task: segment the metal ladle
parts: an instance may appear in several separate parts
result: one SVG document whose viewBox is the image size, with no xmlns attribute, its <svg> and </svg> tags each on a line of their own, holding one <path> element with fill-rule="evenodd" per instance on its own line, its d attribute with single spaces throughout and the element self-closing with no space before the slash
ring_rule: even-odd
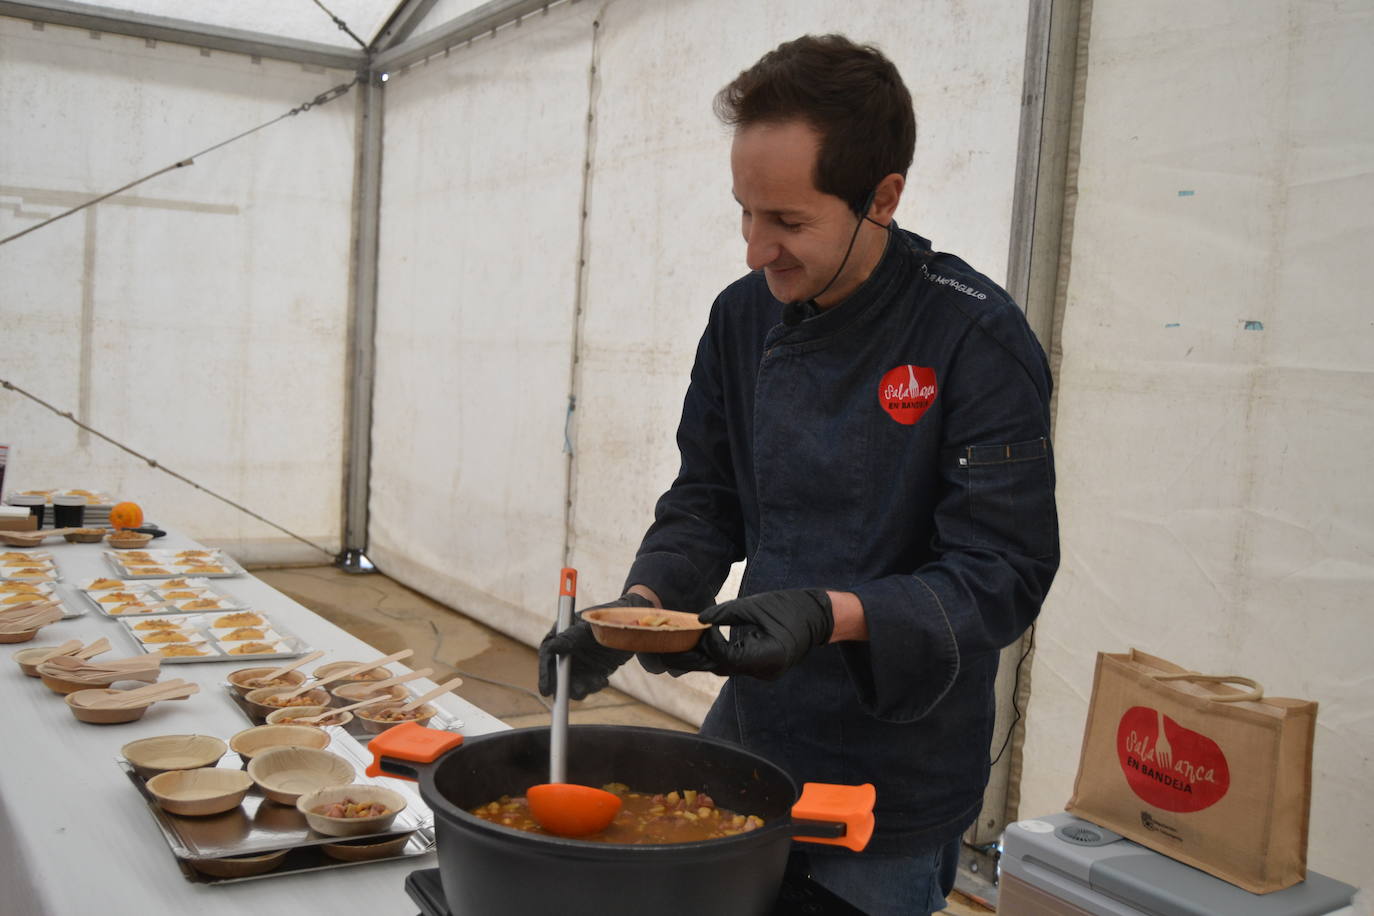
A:
<svg viewBox="0 0 1374 916">
<path fill-rule="evenodd" d="M 533 786 L 527 791 L 527 799 L 532 817 L 547 831 L 560 836 L 571 837 L 584 836 L 604 830 L 614 819 L 623 801 L 613 793 L 589 786 L 567 783 L 566 778 L 570 660 L 568 655 L 559 655 L 556 664 L 556 687 L 550 734 L 550 783 Z M 556 632 L 561 633 L 572 625 L 576 591 L 576 569 L 562 568 L 561 573 Z"/>
</svg>

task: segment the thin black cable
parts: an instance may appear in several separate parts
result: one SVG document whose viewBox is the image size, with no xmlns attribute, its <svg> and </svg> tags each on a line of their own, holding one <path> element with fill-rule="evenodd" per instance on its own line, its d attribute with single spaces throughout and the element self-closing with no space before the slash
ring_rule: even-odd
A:
<svg viewBox="0 0 1374 916">
<path fill-rule="evenodd" d="M 997 755 L 992 760 L 990 766 L 995 766 L 1007 748 L 1022 714 L 1017 702 L 1017 698 L 1022 674 L 1022 665 L 1034 647 L 1035 624 L 1031 624 L 1028 641 L 1025 649 L 1019 659 L 1016 668 L 1012 696 L 1012 704 L 1015 715 L 1010 725 L 1005 739 Z"/>
<path fill-rule="evenodd" d="M 367 44 L 354 33 L 353 33 L 344 20 L 337 16 L 320 2 L 320 0 L 313 0 L 314 3 L 329 16 L 339 29 L 344 32 L 358 44 L 364 51 L 368 50 Z"/>
<path fill-rule="evenodd" d="M 64 412 L 33 394 L 5 379 L 0 379 L 0 387 L 14 391 L 73 423 L 82 429 L 110 443 L 120 449 L 147 463 L 151 467 L 161 471 L 233 507 L 307 545 L 333 558 L 334 552 L 270 520 L 238 503 L 207 488 L 151 458 L 118 441 L 75 418 L 71 412 Z"/>
<path fill-rule="evenodd" d="M 352 82 L 341 84 L 292 109 L 273 119 L 209 147 L 195 154 L 127 184 L 115 190 L 94 198 L 71 209 L 0 240 L 1 246 L 110 198 L 167 172 L 194 164 L 196 159 L 278 122 L 338 98 L 347 93 L 361 78 L 355 78 Z"/>
</svg>

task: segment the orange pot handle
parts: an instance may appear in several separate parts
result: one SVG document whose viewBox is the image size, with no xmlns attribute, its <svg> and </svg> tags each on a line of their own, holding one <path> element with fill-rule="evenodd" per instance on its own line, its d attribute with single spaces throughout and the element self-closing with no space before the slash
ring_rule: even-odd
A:
<svg viewBox="0 0 1374 916">
<path fill-rule="evenodd" d="M 392 761 L 431 764 L 441 755 L 463 743 L 463 735 L 425 727 L 413 721 L 396 725 L 372 739 L 367 746 L 374 759 L 364 770 L 369 777 L 385 776 L 414 780 L 416 775 L 396 772 L 394 768 L 382 769 L 381 760 L 384 756 Z"/>
<path fill-rule="evenodd" d="M 862 851 L 868 843 L 874 830 L 875 820 L 872 810 L 876 800 L 876 791 L 873 784 L 847 785 L 804 783 L 801 796 L 791 809 L 793 824 L 799 833 L 812 825 L 821 829 L 816 832 L 837 833 L 831 836 L 816 836 L 794 835 L 794 839 L 804 842 L 843 846 L 857 852 Z"/>
</svg>

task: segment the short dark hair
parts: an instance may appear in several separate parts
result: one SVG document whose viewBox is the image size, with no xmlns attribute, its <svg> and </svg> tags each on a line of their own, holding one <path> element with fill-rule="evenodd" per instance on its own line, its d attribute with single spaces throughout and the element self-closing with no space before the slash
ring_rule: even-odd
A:
<svg viewBox="0 0 1374 916">
<path fill-rule="evenodd" d="M 895 66 L 875 46 L 857 45 L 842 35 L 804 36 L 777 46 L 717 93 L 714 102 L 715 113 L 726 124 L 738 128 L 759 124 L 803 120 L 819 133 L 821 138 L 814 182 L 818 190 L 839 197 L 858 213 L 881 179 L 892 172 L 905 176 L 913 159 L 916 136 L 916 122 L 911 97 Z"/>
</svg>

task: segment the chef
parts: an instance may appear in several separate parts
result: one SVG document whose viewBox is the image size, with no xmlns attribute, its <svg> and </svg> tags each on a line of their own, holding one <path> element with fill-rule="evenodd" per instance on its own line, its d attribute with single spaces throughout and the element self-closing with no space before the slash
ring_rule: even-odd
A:
<svg viewBox="0 0 1374 916">
<path fill-rule="evenodd" d="M 681 470 L 659 501 L 618 600 L 607 605 L 692 610 L 713 627 L 692 652 L 639 658 L 652 673 L 710 671 L 727 679 L 700 732 L 738 743 L 784 766 L 797 781 L 875 784 L 877 831 L 865 853 L 812 845 L 792 853 L 818 882 L 870 914 L 927 913 L 941 908 L 953 884 L 960 838 L 978 814 L 989 773 L 998 651 L 1016 641 L 1037 616 L 1060 559 L 1049 416 L 1051 380 L 1045 355 L 1013 299 L 985 275 L 893 222 L 914 153 L 916 124 L 910 95 L 894 65 L 876 49 L 833 35 L 792 40 L 769 52 L 717 94 L 716 113 L 734 131 L 730 166 L 749 272 L 719 293 L 698 346 L 677 434 Z M 551 693 L 555 656 L 570 655 L 573 698 L 596 692 L 630 655 L 597 645 L 584 621 L 541 645 L 541 691 Z M 733 563 L 747 562 L 738 598 L 716 604 L 716 595 Z"/>
</svg>

